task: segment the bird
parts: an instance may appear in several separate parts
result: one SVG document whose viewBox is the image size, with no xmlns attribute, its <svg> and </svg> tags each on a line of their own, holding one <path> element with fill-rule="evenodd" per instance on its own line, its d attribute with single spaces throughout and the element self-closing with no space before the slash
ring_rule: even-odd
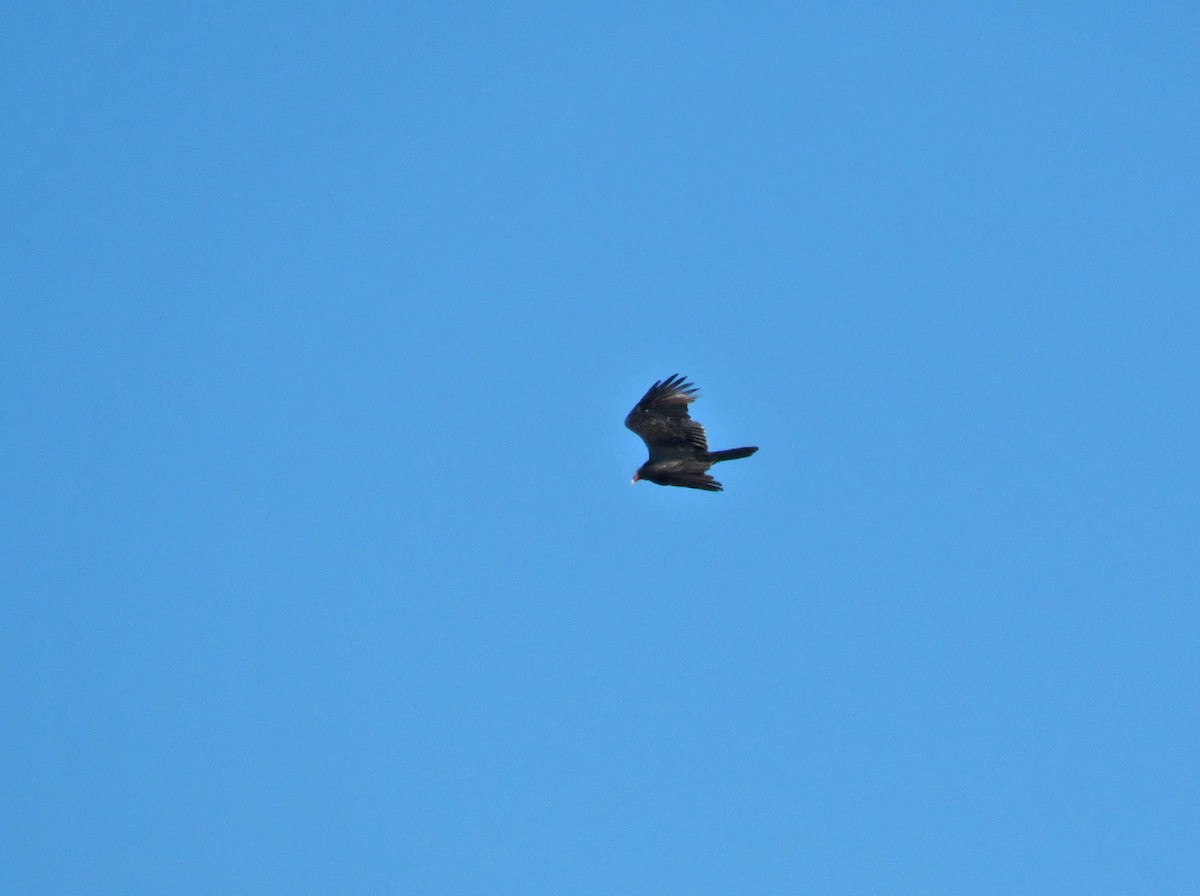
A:
<svg viewBox="0 0 1200 896">
<path fill-rule="evenodd" d="M 649 452 L 649 459 L 633 474 L 632 483 L 644 480 L 665 486 L 678 486 L 718 492 L 724 489 L 707 471 L 714 463 L 749 457 L 759 449 L 755 446 L 709 452 L 704 426 L 689 417 L 688 406 L 698 395 L 698 389 L 681 374 L 674 374 L 664 380 L 656 381 L 626 416 L 625 425 L 643 440 Z"/>
</svg>

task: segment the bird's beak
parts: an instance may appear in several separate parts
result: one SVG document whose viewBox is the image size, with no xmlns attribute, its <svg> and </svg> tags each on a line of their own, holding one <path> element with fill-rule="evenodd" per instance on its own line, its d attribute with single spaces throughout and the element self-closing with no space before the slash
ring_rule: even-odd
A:
<svg viewBox="0 0 1200 896">
<path fill-rule="evenodd" d="M 635 472 L 635 473 L 631 479 L 631 484 L 635 484 L 639 481 L 639 477 L 638 473 Z"/>
</svg>

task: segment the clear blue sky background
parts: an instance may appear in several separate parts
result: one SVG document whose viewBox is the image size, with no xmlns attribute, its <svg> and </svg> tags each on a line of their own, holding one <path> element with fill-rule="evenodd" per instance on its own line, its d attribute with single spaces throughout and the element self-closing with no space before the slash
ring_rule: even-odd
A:
<svg viewBox="0 0 1200 896">
<path fill-rule="evenodd" d="M 1194 3 L 994 4 L 48 4 L 17 2 L 3 16 L 0 210 L 2 533 L 0 892 L 19 894 L 1063 894 L 1200 892 L 1200 474 L 1200 16 Z M 705 391 L 694 410 L 716 447 L 758 443 L 760 454 L 720 469 L 724 495 L 628 483 L 645 450 L 621 419 L 652 381 L 678 370 Z"/>
</svg>

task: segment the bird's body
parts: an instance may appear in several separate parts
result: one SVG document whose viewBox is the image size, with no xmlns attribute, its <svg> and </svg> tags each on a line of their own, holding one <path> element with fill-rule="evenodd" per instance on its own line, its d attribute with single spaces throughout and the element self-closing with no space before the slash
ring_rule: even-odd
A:
<svg viewBox="0 0 1200 896">
<path fill-rule="evenodd" d="M 747 457 L 758 451 L 756 446 L 709 452 L 704 428 L 689 416 L 688 406 L 697 396 L 697 389 L 682 376 L 677 374 L 654 384 L 626 417 L 625 425 L 643 439 L 649 452 L 649 458 L 634 475 L 633 481 L 646 480 L 661 485 L 672 485 L 720 492 L 723 486 L 706 472 L 714 463 Z"/>
</svg>

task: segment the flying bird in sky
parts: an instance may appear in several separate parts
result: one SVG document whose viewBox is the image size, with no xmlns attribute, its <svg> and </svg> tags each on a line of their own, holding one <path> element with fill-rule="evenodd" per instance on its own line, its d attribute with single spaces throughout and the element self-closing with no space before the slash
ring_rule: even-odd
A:
<svg viewBox="0 0 1200 896">
<path fill-rule="evenodd" d="M 720 492 L 723 486 L 706 472 L 714 463 L 748 457 L 758 450 L 757 446 L 709 452 L 703 426 L 689 416 L 688 405 L 696 399 L 699 391 L 681 375 L 676 374 L 654 384 L 625 418 L 625 425 L 645 441 L 650 457 L 634 474 L 632 481 L 646 480 L 661 485 L 672 485 Z"/>
</svg>

